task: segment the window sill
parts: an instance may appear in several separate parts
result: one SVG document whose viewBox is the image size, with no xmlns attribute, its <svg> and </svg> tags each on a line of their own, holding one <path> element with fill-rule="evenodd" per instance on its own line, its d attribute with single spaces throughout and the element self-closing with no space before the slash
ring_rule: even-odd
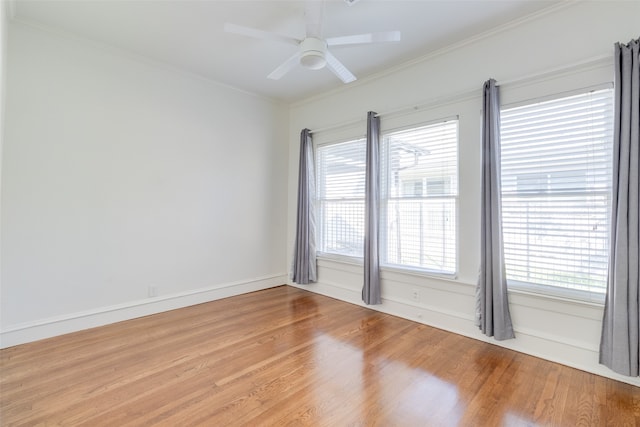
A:
<svg viewBox="0 0 640 427">
<path fill-rule="evenodd" d="M 564 303 L 571 303 L 577 305 L 601 308 L 604 306 L 605 298 L 604 294 L 598 295 L 590 294 L 591 297 L 587 296 L 587 292 L 574 291 L 561 288 L 557 289 L 540 289 L 539 287 L 523 284 L 514 284 L 510 283 L 508 286 L 508 292 L 513 294 L 534 297 L 540 299 L 556 301 Z"/>
<path fill-rule="evenodd" d="M 363 266 L 363 258 L 359 257 L 354 257 L 343 255 L 332 254 L 322 253 L 317 253 L 317 259 L 323 261 L 328 261 L 335 262 L 343 264 L 359 266 Z"/>
<path fill-rule="evenodd" d="M 412 267 L 405 267 L 394 265 L 382 265 L 380 270 L 396 273 L 404 274 L 421 277 L 425 277 L 432 278 L 440 280 L 444 280 L 457 281 L 457 273 L 443 273 Z"/>
<path fill-rule="evenodd" d="M 413 267 L 403 267 L 395 265 L 381 265 L 379 269 L 383 272 L 388 272 L 435 279 L 453 281 L 457 282 L 457 273 L 440 273 Z M 320 253 L 316 255 L 318 260 L 323 261 L 335 262 L 346 265 L 363 267 L 363 259 L 358 257 L 352 257 L 340 255 Z"/>
</svg>

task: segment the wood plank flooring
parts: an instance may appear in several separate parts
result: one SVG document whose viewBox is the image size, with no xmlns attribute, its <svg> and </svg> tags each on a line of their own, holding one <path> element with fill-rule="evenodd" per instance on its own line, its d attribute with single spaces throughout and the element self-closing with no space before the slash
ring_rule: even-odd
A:
<svg viewBox="0 0 640 427">
<path fill-rule="evenodd" d="M 640 426 L 640 392 L 639 388 L 385 314 L 290 287 L 284 286 L 5 349 L 0 351 L 0 424 L 6 426 L 59 425 L 115 426 L 269 426 L 292 425 L 351 426 Z"/>
</svg>

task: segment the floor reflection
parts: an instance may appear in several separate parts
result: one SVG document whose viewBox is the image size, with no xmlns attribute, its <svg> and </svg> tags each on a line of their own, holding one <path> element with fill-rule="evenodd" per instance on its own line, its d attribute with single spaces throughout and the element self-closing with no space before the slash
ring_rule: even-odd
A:
<svg viewBox="0 0 640 427">
<path fill-rule="evenodd" d="M 339 408 L 347 405 L 354 410 L 348 415 L 332 421 L 342 425 L 353 423 L 360 425 L 432 425 L 457 426 L 464 412 L 465 403 L 460 401 L 456 386 L 430 373 L 420 365 L 426 354 L 419 349 L 409 349 L 410 342 L 402 337 L 406 331 L 396 323 L 397 319 L 378 316 L 370 319 L 363 319 L 358 330 L 346 330 L 342 336 L 336 336 L 335 331 L 330 334 L 317 331 L 314 341 L 314 382 L 322 385 L 314 396 L 314 407 L 322 407 L 326 414 L 333 412 L 332 408 Z"/>
<path fill-rule="evenodd" d="M 456 386 L 441 380 L 431 375 L 410 370 L 407 374 L 418 377 L 396 396 L 399 402 L 395 415 L 397 420 L 400 416 L 403 425 L 418 425 L 425 422 L 431 425 L 446 425 L 457 426 L 465 409 L 459 400 Z M 384 399 L 391 399 L 395 397 L 387 394 Z"/>
<path fill-rule="evenodd" d="M 516 414 L 510 413 L 506 413 L 504 417 L 503 425 L 511 427 L 538 427 L 538 424 Z"/>
<path fill-rule="evenodd" d="M 305 340 L 307 347 L 298 360 L 300 368 L 306 372 L 305 386 L 299 389 L 296 396 L 303 399 L 305 408 L 296 408 L 312 425 L 415 426 L 510 426 L 575 425 L 574 415 L 565 409 L 566 405 L 583 407 L 582 400 L 589 401 L 590 396 L 583 396 L 582 386 L 602 389 L 604 380 L 530 356 L 381 313 L 363 309 L 354 322 L 354 306 L 342 305 L 329 317 L 324 315 L 324 306 L 315 304 L 322 299 L 302 297 L 291 300 L 290 312 L 296 319 L 296 332 L 292 332 L 288 345 L 292 347 Z M 595 407 L 587 409 L 590 422 L 605 419 L 612 415 Z M 343 316 L 351 317 L 351 321 L 344 321 Z"/>
</svg>

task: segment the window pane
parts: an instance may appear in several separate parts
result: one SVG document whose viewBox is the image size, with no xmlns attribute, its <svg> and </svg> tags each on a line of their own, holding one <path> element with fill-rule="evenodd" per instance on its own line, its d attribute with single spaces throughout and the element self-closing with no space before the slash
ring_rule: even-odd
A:
<svg viewBox="0 0 640 427">
<path fill-rule="evenodd" d="M 317 173 L 319 221 L 318 225 L 319 235 L 319 251 L 327 253 L 363 257 L 364 207 L 365 169 L 366 143 L 364 139 L 342 143 L 320 146 L 317 150 Z"/>
<path fill-rule="evenodd" d="M 382 206 L 381 234 L 383 243 L 381 249 L 383 262 L 392 265 L 414 267 L 452 275 L 456 270 L 457 164 L 457 120 L 384 134 L 381 160 Z"/>
<path fill-rule="evenodd" d="M 612 142 L 612 90 L 607 89 L 501 111 L 502 173 L 502 209 L 506 268 L 508 281 L 604 294 L 606 287 L 608 248 Z"/>
</svg>

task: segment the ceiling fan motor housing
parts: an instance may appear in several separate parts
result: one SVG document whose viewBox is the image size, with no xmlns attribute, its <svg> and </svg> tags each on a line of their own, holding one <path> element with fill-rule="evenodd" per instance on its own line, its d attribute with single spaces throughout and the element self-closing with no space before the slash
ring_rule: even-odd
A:
<svg viewBox="0 0 640 427">
<path fill-rule="evenodd" d="M 308 37 L 300 43 L 300 64 L 308 69 L 317 70 L 323 68 L 326 64 L 325 53 L 327 49 L 327 45 L 325 41 L 314 37 Z"/>
</svg>

